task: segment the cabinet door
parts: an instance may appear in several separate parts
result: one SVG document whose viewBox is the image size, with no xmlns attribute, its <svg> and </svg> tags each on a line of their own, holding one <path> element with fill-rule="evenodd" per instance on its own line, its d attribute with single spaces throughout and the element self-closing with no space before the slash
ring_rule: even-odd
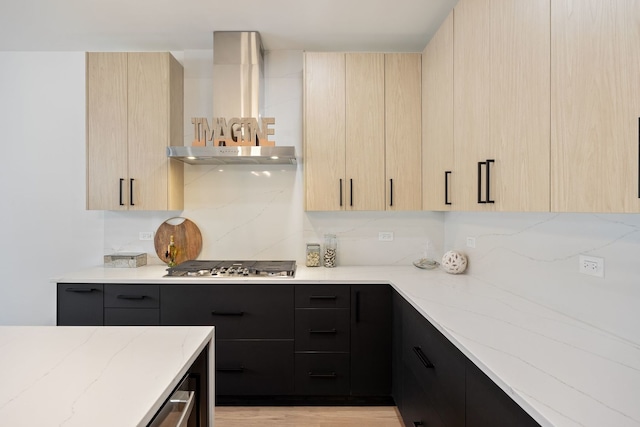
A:
<svg viewBox="0 0 640 427">
<path fill-rule="evenodd" d="M 331 211 L 344 210 L 346 200 L 345 187 L 345 53 L 306 53 L 304 59 L 304 115 L 305 209 L 311 211 Z"/>
<path fill-rule="evenodd" d="M 476 366 L 471 362 L 467 362 L 466 401 L 466 412 L 467 416 L 466 427 L 482 427 L 486 426 L 499 427 L 511 427 L 515 426 L 524 427 L 535 427 L 540 425 L 508 396 L 489 378 Z"/>
<path fill-rule="evenodd" d="M 212 325 L 216 327 L 216 339 L 294 339 L 294 330 L 293 285 L 270 285 L 260 284 L 258 285 L 163 285 L 160 290 L 161 325 Z"/>
<path fill-rule="evenodd" d="M 460 197 L 460 207 L 456 202 L 456 210 L 549 211 L 549 167 L 550 133 L 549 70 L 550 66 L 549 43 L 550 31 L 549 14 L 550 6 L 549 1 L 524 2 L 513 0 L 494 2 L 487 0 L 461 0 L 455 8 L 454 39 L 454 151 L 455 161 L 454 198 Z"/>
<path fill-rule="evenodd" d="M 387 396 L 391 395 L 392 331 L 392 303 L 391 288 L 386 285 L 351 285 L 351 393 L 355 396 Z"/>
<path fill-rule="evenodd" d="M 345 205 L 347 210 L 375 210 L 380 211 L 385 209 L 385 195 L 384 191 L 385 173 L 385 95 L 384 91 L 385 79 L 385 69 L 384 54 L 358 53 L 346 54 L 346 189 L 347 199 Z"/>
<path fill-rule="evenodd" d="M 127 124 L 127 53 L 86 53 L 86 86 L 87 110 L 86 114 L 87 150 L 87 209 L 102 210 L 128 210 L 129 188 L 128 183 L 127 154 L 128 129 Z"/>
<path fill-rule="evenodd" d="M 422 108 L 423 119 L 422 128 L 423 136 L 422 145 L 422 172 L 423 210 L 450 210 L 456 207 L 450 184 L 452 179 L 456 179 L 453 169 L 454 164 L 453 99 L 454 90 L 453 81 L 453 34 L 454 16 L 452 11 L 425 48 L 422 57 L 422 94 L 424 102 Z"/>
<path fill-rule="evenodd" d="M 640 212 L 639 138 L 640 126 L 640 49 L 640 4 L 635 1 L 621 1 L 587 0 L 581 1 L 553 0 L 551 13 L 552 23 L 551 53 L 552 57 L 552 130 L 551 147 L 552 211 L 565 212 Z"/>
<path fill-rule="evenodd" d="M 169 53 L 128 53 L 128 111 L 129 115 L 128 128 L 129 142 L 128 147 L 129 169 L 129 180 L 127 184 L 132 191 L 129 201 L 131 210 L 166 210 L 168 203 L 168 161 L 165 148 L 168 144 L 170 127 L 168 123 L 169 117 Z"/>
<path fill-rule="evenodd" d="M 385 143 L 386 175 L 386 210 L 420 210 L 422 206 L 421 169 L 421 54 L 385 54 Z"/>
<path fill-rule="evenodd" d="M 103 284 L 69 284 L 59 283 L 57 286 L 57 326 L 103 326 Z"/>
</svg>

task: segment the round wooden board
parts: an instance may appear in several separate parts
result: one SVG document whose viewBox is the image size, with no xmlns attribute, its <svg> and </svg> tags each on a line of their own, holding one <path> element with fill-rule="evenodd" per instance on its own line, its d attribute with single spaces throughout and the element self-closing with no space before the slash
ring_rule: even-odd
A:
<svg viewBox="0 0 640 427">
<path fill-rule="evenodd" d="M 154 243 L 156 253 L 163 262 L 168 263 L 167 250 L 170 240 L 170 236 L 174 235 L 174 242 L 177 249 L 176 263 L 179 264 L 185 261 L 196 259 L 202 248 L 202 238 L 200 230 L 193 222 L 188 219 L 179 217 L 169 219 L 160 225 L 155 234 Z"/>
</svg>

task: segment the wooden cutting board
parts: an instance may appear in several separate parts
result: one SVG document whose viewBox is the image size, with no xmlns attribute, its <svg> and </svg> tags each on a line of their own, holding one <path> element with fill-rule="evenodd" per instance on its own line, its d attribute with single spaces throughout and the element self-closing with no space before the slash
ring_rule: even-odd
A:
<svg viewBox="0 0 640 427">
<path fill-rule="evenodd" d="M 169 219 L 160 225 L 155 234 L 154 243 L 156 253 L 163 262 L 168 263 L 169 261 L 166 255 L 171 236 L 174 235 L 174 242 L 177 249 L 176 263 L 179 264 L 188 260 L 192 260 L 197 258 L 202 248 L 202 238 L 200 230 L 193 222 L 188 219 L 179 217 Z"/>
</svg>

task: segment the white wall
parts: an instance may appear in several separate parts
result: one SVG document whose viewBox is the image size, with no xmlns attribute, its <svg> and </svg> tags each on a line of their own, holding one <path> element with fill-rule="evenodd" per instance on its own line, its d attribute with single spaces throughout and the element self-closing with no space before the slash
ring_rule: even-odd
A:
<svg viewBox="0 0 640 427">
<path fill-rule="evenodd" d="M 85 94 L 84 53 L 24 53 L 0 52 L 0 128 L 2 155 L 0 174 L 2 186 L 2 206 L 0 210 L 0 263 L 2 271 L 0 286 L 0 324 L 55 324 L 55 284 L 49 280 L 60 273 L 101 262 L 103 243 L 103 213 L 85 211 Z"/>
<path fill-rule="evenodd" d="M 445 247 L 467 253 L 469 260 L 468 273 L 485 280 L 495 286 L 556 311 L 564 313 L 571 319 L 586 323 L 624 340 L 640 344 L 640 214 L 561 214 L 489 213 L 458 213 L 445 214 Z M 579 254 L 601 257 L 605 260 L 605 278 L 588 276 L 578 273 Z M 466 237 L 476 237 L 476 248 L 467 248 Z"/>
</svg>

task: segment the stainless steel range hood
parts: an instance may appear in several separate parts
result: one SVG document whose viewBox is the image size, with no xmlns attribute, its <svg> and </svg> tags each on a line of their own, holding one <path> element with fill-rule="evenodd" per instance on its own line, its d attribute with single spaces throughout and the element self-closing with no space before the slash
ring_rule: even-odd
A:
<svg viewBox="0 0 640 427">
<path fill-rule="evenodd" d="M 213 35 L 214 46 L 213 57 L 213 117 L 233 118 L 252 117 L 261 121 L 264 103 L 264 54 L 260 34 L 256 32 L 226 31 L 216 31 Z M 195 165 L 210 164 L 296 164 L 295 147 L 291 146 L 207 146 L 171 146 L 166 149 L 168 157 L 180 160 L 186 163 Z M 213 144 L 210 140 L 206 144 Z"/>
</svg>

